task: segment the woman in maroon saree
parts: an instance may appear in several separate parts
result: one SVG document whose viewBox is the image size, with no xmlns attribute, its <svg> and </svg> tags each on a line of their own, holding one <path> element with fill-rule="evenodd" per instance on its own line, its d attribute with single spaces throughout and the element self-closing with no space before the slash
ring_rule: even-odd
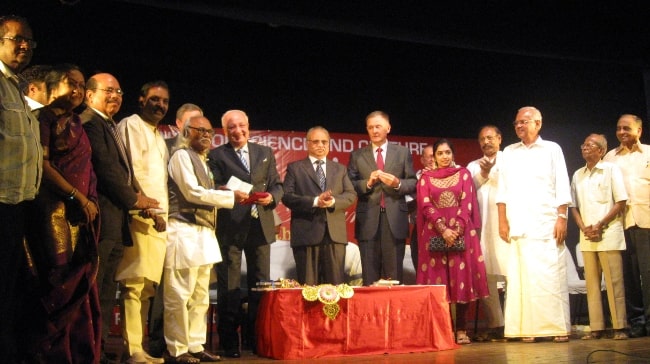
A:
<svg viewBox="0 0 650 364">
<path fill-rule="evenodd" d="M 34 229 L 28 239 L 28 263 L 32 276 L 30 288 L 33 299 L 30 306 L 28 335 L 32 349 L 30 362 L 53 363 L 98 363 L 101 343 L 100 336 L 99 302 L 95 278 L 98 264 L 97 247 L 99 225 L 95 175 L 91 163 L 91 147 L 78 116 L 72 111 L 83 102 L 85 85 L 84 77 L 78 68 L 72 65 L 62 65 L 53 68 L 45 80 L 50 104 L 40 110 L 38 117 L 44 154 L 43 183 L 36 201 Z"/>
<path fill-rule="evenodd" d="M 435 169 L 426 171 L 419 180 L 417 188 L 419 258 L 416 274 L 416 283 L 421 284 L 445 284 L 447 288 L 449 302 L 456 304 L 456 335 L 458 344 L 470 344 L 466 331 L 466 316 L 468 303 L 489 295 L 484 260 L 480 247 L 480 230 L 481 223 L 476 194 L 470 172 L 465 168 L 456 166 L 453 161 L 454 154 L 452 145 L 447 139 L 440 139 L 434 145 Z M 461 237 L 465 240 L 465 251 L 431 251 L 430 240 L 436 237 L 443 237 L 443 245 L 450 246 Z"/>
</svg>

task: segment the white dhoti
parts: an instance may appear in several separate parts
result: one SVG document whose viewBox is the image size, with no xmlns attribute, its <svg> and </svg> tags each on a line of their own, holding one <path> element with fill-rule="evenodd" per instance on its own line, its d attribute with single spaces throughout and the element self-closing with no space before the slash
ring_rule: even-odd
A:
<svg viewBox="0 0 650 364">
<path fill-rule="evenodd" d="M 209 305 L 209 286 L 210 274 L 213 264 L 209 264 L 196 267 L 180 269 L 164 268 L 164 335 L 168 350 L 171 355 L 176 357 L 188 352 L 199 352 L 204 350 L 203 344 L 206 342 L 207 330 L 206 316 Z"/>
<path fill-rule="evenodd" d="M 565 336 L 569 334 L 571 329 L 568 287 L 566 272 L 566 258 L 567 250 L 565 246 L 557 246 L 555 239 L 539 240 L 520 238 L 512 238 L 508 264 L 508 280 L 505 307 L 505 327 L 504 336 L 509 337 L 532 337 Z"/>
</svg>

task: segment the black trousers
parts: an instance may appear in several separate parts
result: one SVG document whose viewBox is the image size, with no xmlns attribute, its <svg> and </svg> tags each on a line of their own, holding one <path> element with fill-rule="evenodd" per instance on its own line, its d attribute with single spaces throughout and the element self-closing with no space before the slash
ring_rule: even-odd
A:
<svg viewBox="0 0 650 364">
<path fill-rule="evenodd" d="M 240 351 L 240 343 L 237 329 L 241 326 L 244 340 L 255 352 L 257 339 L 255 328 L 256 318 L 261 297 L 261 292 L 255 292 L 251 290 L 260 281 L 268 281 L 270 277 L 270 246 L 266 242 L 259 219 L 253 219 L 246 241 L 240 245 L 235 245 L 227 241 L 219 241 L 221 249 L 223 261 L 216 265 L 218 292 L 218 330 L 221 347 L 227 351 Z M 248 296 L 248 307 L 244 320 L 242 306 L 244 294 L 242 294 L 241 275 L 242 253 L 245 254 L 247 266 L 247 276 L 245 288 Z"/>
<path fill-rule="evenodd" d="M 15 204 L 8 204 L 0 203 L 0 238 L 2 242 L 0 246 L 0 353 L 3 363 L 12 363 L 17 362 L 18 355 L 17 350 L 18 345 L 16 333 L 22 332 L 17 327 L 17 318 L 20 313 L 19 306 L 25 296 L 23 280 L 27 277 L 27 269 L 23 244 L 26 229 L 29 210 L 32 206 L 31 200 Z"/>
</svg>

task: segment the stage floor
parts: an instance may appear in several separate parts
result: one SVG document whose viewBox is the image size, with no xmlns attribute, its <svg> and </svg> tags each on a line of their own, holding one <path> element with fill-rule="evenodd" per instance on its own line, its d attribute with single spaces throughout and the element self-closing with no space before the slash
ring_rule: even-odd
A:
<svg viewBox="0 0 650 364">
<path fill-rule="evenodd" d="M 551 363 L 555 364 L 566 363 L 576 364 L 593 363 L 650 363 L 650 337 L 632 339 L 617 341 L 611 339 L 589 340 L 581 340 L 575 334 L 569 343 L 554 343 L 550 341 L 546 341 L 535 343 L 510 342 L 504 343 L 474 343 L 460 347 L 461 349 L 426 353 L 361 356 L 339 358 L 309 359 L 321 363 L 406 363 L 410 364 L 425 363 L 510 363 L 514 364 L 525 363 Z M 295 363 L 300 362 L 295 360 L 277 360 L 257 357 L 249 351 L 243 351 L 240 359 L 223 358 L 226 363 Z M 121 351 L 118 337 L 111 337 L 107 350 L 114 351 Z"/>
</svg>

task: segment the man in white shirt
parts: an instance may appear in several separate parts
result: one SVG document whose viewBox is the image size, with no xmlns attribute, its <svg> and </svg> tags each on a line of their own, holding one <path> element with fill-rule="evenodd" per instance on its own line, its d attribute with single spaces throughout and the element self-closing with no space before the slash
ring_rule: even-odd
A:
<svg viewBox="0 0 650 364">
<path fill-rule="evenodd" d="M 539 134 L 542 124 L 542 113 L 534 107 L 529 106 L 519 109 L 514 122 L 515 132 L 521 141 L 505 148 L 502 157 L 496 202 L 498 211 L 500 237 L 511 244 L 508 260 L 508 292 L 506 296 L 504 337 L 523 337 L 523 342 L 535 342 L 536 338 L 552 336 L 555 342 L 567 342 L 571 328 L 565 254 L 569 254 L 564 243 L 567 227 L 567 208 L 571 200 L 569 179 L 563 154 L 559 144 L 541 139 Z"/>
<path fill-rule="evenodd" d="M 481 248 L 485 259 L 488 287 L 490 293 L 489 297 L 480 300 L 486 314 L 488 332 L 477 337 L 477 341 L 490 340 L 498 340 L 503 338 L 504 319 L 497 284 L 506 274 L 509 245 L 500 238 L 498 226 L 498 212 L 495 200 L 497 192 L 499 168 L 501 161 L 501 154 L 500 147 L 502 139 L 500 130 L 495 125 L 486 125 L 479 131 L 478 142 L 485 156 L 469 163 L 467 167 L 471 173 L 476 187 L 482 222 L 481 235 Z"/>
<path fill-rule="evenodd" d="M 133 244 L 124 248 L 123 256 L 116 270 L 116 280 L 120 282 L 124 311 L 124 323 L 123 334 L 132 362 L 142 362 L 146 360 L 153 363 L 163 363 L 162 358 L 153 358 L 143 348 L 142 343 L 145 331 L 143 325 L 149 314 L 150 300 L 154 295 L 162 274 L 167 240 L 166 225 L 168 205 L 167 166 L 169 155 L 164 139 L 157 129 L 157 125 L 167 113 L 169 104 L 169 92 L 167 84 L 163 81 L 147 82 L 142 86 L 138 100 L 140 112 L 123 119 L 117 126 L 132 164 L 133 173 L 144 193 L 160 202 L 159 210 L 156 214 L 150 212 L 143 216 L 134 213 L 128 224 Z"/>
<path fill-rule="evenodd" d="M 630 332 L 630 337 L 638 337 L 645 336 L 650 330 L 650 283 L 650 250 L 650 145 L 642 144 L 640 140 L 642 131 L 642 121 L 639 117 L 629 114 L 624 114 L 619 119 L 617 123 L 616 135 L 621 144 L 606 154 L 603 160 L 615 163 L 621 169 L 628 197 L 625 213 L 625 236 L 627 249 L 623 254 L 623 261 L 628 321 L 631 325 Z"/>
<path fill-rule="evenodd" d="M 627 196 L 621 171 L 615 164 L 600 160 L 607 150 L 607 141 L 603 135 L 590 134 L 581 146 L 581 153 L 587 164 L 574 173 L 571 184 L 572 194 L 571 212 L 581 232 L 579 246 L 584 259 L 585 276 L 589 314 L 590 333 L 581 338 L 584 340 L 601 338 L 605 327 L 601 291 L 601 276 L 605 280 L 612 324 L 615 331 L 614 339 L 627 339 L 626 329 L 627 323 L 626 317 L 622 254 L 626 247 L 625 243 L 622 212 L 625 207 Z"/>
<path fill-rule="evenodd" d="M 202 116 L 196 116 L 191 118 L 184 126 L 168 166 L 170 195 L 169 222 L 168 237 L 164 273 L 164 331 L 167 348 L 164 356 L 167 363 L 193 363 L 198 359 L 203 362 L 219 361 L 220 357 L 204 350 L 203 345 L 206 341 L 207 329 L 206 316 L 209 305 L 209 283 L 212 266 L 222 260 L 219 244 L 215 235 L 216 219 L 216 209 L 221 208 L 231 208 L 249 197 L 245 192 L 216 189 L 206 162 L 214 131 L 208 119 Z"/>
</svg>

